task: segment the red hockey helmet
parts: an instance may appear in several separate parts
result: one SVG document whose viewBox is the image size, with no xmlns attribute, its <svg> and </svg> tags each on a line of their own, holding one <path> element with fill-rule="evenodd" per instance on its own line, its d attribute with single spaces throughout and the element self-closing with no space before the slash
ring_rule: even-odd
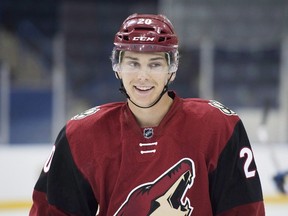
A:
<svg viewBox="0 0 288 216">
<path fill-rule="evenodd" d="M 116 34 L 114 40 L 114 44 L 115 46 L 113 50 L 111 59 L 112 61 L 113 70 L 116 71 L 118 70 L 118 65 L 121 60 L 121 51 L 151 52 L 167 52 L 167 57 L 168 63 L 170 67 L 170 72 L 177 72 L 179 57 L 178 52 L 178 38 L 175 32 L 172 24 L 167 17 L 163 15 L 143 14 L 134 14 L 125 19 L 120 28 L 120 29 Z"/>
<path fill-rule="evenodd" d="M 114 41 L 115 48 L 118 50 L 132 51 L 153 52 L 167 52 L 179 49 L 178 48 L 178 38 L 174 30 L 172 23 L 163 15 L 141 14 L 133 14 L 126 19 L 121 26 L 119 31 L 116 33 Z"/>
</svg>

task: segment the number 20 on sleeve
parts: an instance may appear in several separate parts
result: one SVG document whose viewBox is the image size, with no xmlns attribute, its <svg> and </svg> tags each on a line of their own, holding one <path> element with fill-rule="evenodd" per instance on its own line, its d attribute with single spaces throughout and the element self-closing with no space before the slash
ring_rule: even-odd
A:
<svg viewBox="0 0 288 216">
<path fill-rule="evenodd" d="M 250 165 L 253 160 L 253 154 L 250 148 L 246 147 L 244 147 L 240 152 L 240 156 L 241 158 L 245 157 L 246 159 L 244 163 L 244 171 L 246 178 L 250 178 L 255 176 L 256 171 L 254 170 L 249 170 Z"/>
</svg>

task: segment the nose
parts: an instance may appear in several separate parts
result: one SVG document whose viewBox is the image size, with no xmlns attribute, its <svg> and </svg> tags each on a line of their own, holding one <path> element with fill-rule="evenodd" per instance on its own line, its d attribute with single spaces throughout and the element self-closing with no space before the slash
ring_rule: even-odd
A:
<svg viewBox="0 0 288 216">
<path fill-rule="evenodd" d="M 149 73 L 150 71 L 149 67 L 141 67 L 138 72 L 137 75 L 138 79 L 143 79 L 144 80 L 148 78 L 149 77 Z"/>
</svg>

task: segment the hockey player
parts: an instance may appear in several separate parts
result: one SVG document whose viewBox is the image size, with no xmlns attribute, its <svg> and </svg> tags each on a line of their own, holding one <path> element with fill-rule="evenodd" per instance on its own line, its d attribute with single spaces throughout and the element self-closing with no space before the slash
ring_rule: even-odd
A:
<svg viewBox="0 0 288 216">
<path fill-rule="evenodd" d="M 133 14 L 124 21 L 115 37 L 112 55 L 112 64 L 115 74 L 121 85 L 121 91 L 127 96 L 127 102 L 115 102 L 94 107 L 72 118 L 59 133 L 51 153 L 35 186 L 33 194 L 33 205 L 30 211 L 30 216 L 60 215 L 143 216 L 153 215 L 220 216 L 265 216 L 260 182 L 251 147 L 243 125 L 237 114 L 217 101 L 190 98 L 182 99 L 173 91 L 168 90 L 169 84 L 175 80 L 179 57 L 178 52 L 178 38 L 170 21 L 164 15 Z"/>
</svg>

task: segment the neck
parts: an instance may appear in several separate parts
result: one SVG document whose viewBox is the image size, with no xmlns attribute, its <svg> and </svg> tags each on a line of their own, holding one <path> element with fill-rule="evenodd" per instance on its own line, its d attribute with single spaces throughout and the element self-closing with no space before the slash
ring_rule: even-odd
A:
<svg viewBox="0 0 288 216">
<path fill-rule="evenodd" d="M 155 127 L 159 125 L 161 121 L 169 110 L 173 102 L 173 99 L 169 97 L 167 92 L 166 92 L 158 103 L 153 106 L 152 107 L 143 109 L 136 106 L 129 100 L 128 99 L 128 103 L 129 107 L 136 118 L 138 123 L 141 127 Z"/>
</svg>

